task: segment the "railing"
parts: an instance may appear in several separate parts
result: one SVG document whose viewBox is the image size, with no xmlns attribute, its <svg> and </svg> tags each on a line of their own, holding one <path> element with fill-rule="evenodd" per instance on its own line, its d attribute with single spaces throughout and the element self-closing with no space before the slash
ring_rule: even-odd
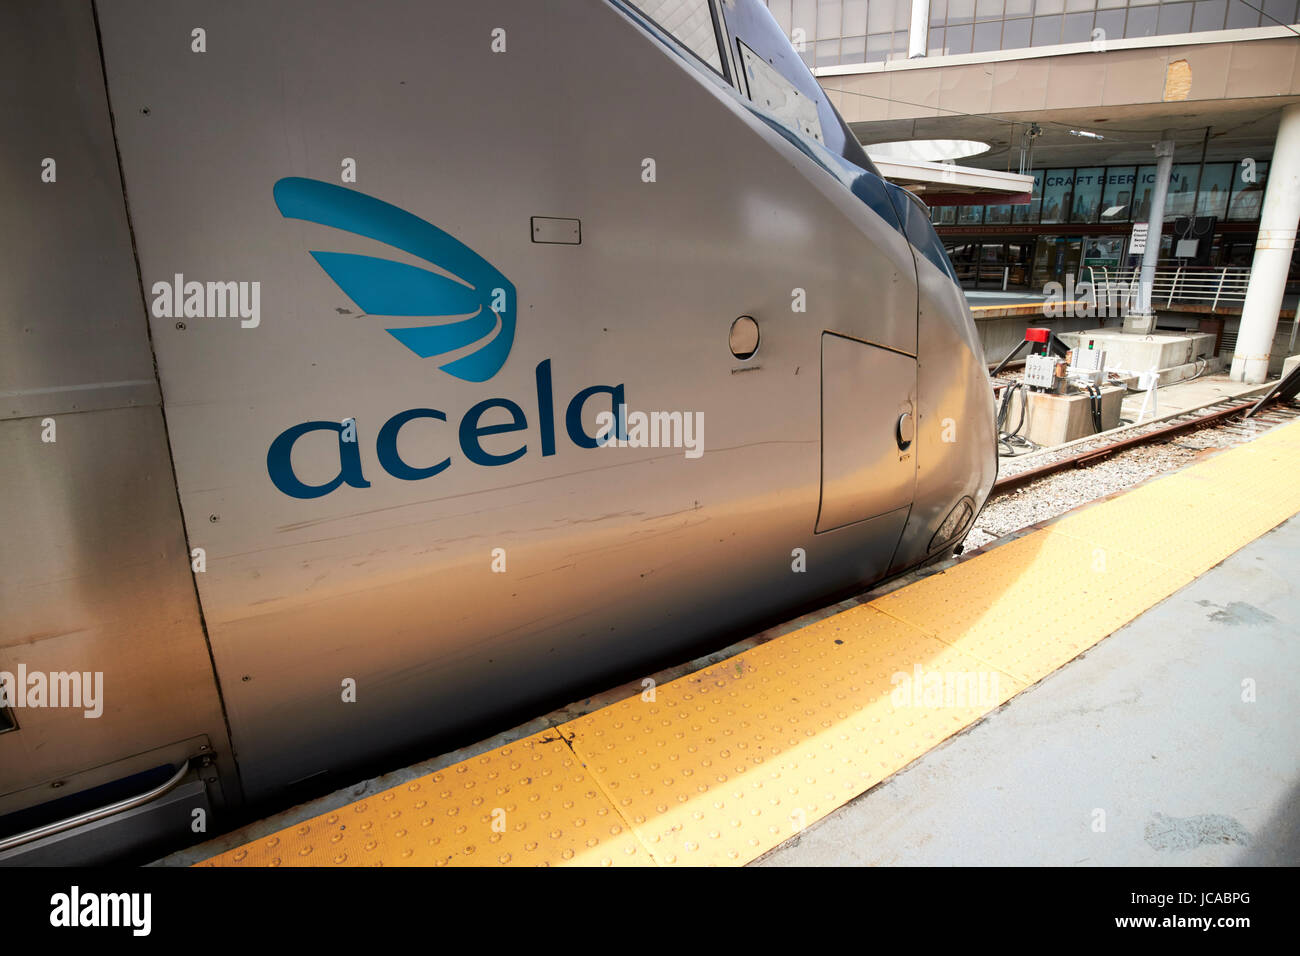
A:
<svg viewBox="0 0 1300 956">
<path fill-rule="evenodd" d="M 1161 302 L 1168 308 L 1175 302 L 1209 303 L 1212 311 L 1222 305 L 1240 305 L 1244 303 L 1250 275 L 1250 267 L 1229 267 L 1216 268 L 1181 267 L 1173 270 L 1156 270 L 1150 298 L 1153 306 Z M 1140 269 L 1111 270 L 1106 268 L 1087 267 L 1096 297 L 1109 299 L 1115 294 L 1136 302 Z"/>
</svg>

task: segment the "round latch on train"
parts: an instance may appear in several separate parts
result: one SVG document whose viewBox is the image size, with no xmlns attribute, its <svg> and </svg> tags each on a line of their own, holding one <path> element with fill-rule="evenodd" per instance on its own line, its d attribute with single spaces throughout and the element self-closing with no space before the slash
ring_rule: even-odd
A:
<svg viewBox="0 0 1300 956">
<path fill-rule="evenodd" d="M 729 342 L 730 348 L 733 354 L 737 359 L 746 360 L 752 357 L 758 349 L 760 337 L 758 324 L 751 316 L 741 316 L 734 320 L 730 327 Z"/>
<path fill-rule="evenodd" d="M 915 425 L 912 413 L 909 411 L 901 413 L 896 426 L 896 440 L 900 450 L 906 450 L 914 440 L 915 434 Z"/>
</svg>

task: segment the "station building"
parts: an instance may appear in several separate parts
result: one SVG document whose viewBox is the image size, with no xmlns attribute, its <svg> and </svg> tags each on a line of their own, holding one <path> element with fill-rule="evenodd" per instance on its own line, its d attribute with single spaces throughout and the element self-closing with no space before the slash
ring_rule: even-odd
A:
<svg viewBox="0 0 1300 956">
<path fill-rule="evenodd" d="M 1170 143 L 1173 152 L 1160 235 L 1157 286 L 1198 275 L 1201 290 L 1225 283 L 1238 294 L 1186 306 L 1229 314 L 1226 346 L 1233 344 L 1248 285 L 1259 285 L 1258 302 L 1280 322 L 1277 354 L 1294 350 L 1294 298 L 1300 287 L 1300 260 L 1294 242 L 1300 199 L 1295 159 L 1279 170 L 1274 158 L 1284 141 L 1294 141 L 1287 155 L 1300 158 L 1300 14 L 1296 0 L 1161 2 L 1154 0 L 767 0 L 768 6 L 884 174 L 904 181 L 924 198 L 965 289 L 1040 293 L 1047 282 L 1088 279 L 1091 270 L 1132 271 L 1139 266 L 1158 177 L 1157 143 Z M 960 188 L 967 170 L 1032 176 L 1032 189 Z M 920 174 L 900 177 L 888 166 L 894 158 L 911 163 Z M 1266 270 L 1252 280 L 1258 248 L 1265 249 Z"/>
</svg>

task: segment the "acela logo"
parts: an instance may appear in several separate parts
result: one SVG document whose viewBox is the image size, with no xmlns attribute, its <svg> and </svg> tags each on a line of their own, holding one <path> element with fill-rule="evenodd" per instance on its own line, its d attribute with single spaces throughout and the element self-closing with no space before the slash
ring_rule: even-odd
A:
<svg viewBox="0 0 1300 956">
<path fill-rule="evenodd" d="M 391 260 L 347 253 L 314 251 L 310 254 L 350 299 L 366 314 L 384 317 L 440 317 L 457 319 L 439 324 L 389 328 L 385 330 L 422 359 L 478 346 L 440 366 L 443 371 L 466 382 L 482 383 L 490 379 L 503 367 L 513 343 L 516 319 L 516 288 L 491 264 L 451 235 L 409 212 L 365 194 L 328 183 L 291 176 L 277 181 L 272 192 L 282 215 L 328 226 L 380 241 L 432 263 L 442 271 L 437 273 Z"/>
<path fill-rule="evenodd" d="M 460 380 L 481 384 L 500 371 L 510 352 L 515 329 L 516 289 L 488 262 L 442 230 L 401 209 L 361 193 L 311 179 L 285 178 L 274 184 L 275 201 L 283 215 L 335 227 L 387 243 L 430 262 L 455 279 L 393 261 L 352 254 L 312 251 L 313 257 L 356 305 L 368 314 L 388 316 L 440 316 L 456 318 L 456 322 L 386 330 L 422 358 L 479 346 L 439 367 Z M 317 499 L 341 487 L 368 488 L 357 438 L 362 426 L 353 418 L 304 422 L 280 432 L 268 449 L 266 465 L 270 479 L 280 492 L 298 499 Z M 529 443 L 492 438 L 493 449 L 483 447 L 483 437 L 526 432 L 531 426 L 523 405 L 506 398 L 487 398 L 466 410 L 454 432 L 464 458 L 476 465 L 491 467 L 512 463 L 527 454 Z M 393 414 L 379 429 L 374 447 L 380 465 L 389 475 L 408 482 L 435 477 L 453 464 L 450 455 L 432 464 L 411 464 L 398 454 L 399 434 L 407 424 L 420 419 L 448 424 L 447 413 L 437 408 L 413 408 Z M 594 449 L 609 441 L 610 426 L 603 427 L 601 439 L 588 434 L 584 421 L 588 401 L 599 394 L 609 395 L 611 413 L 626 406 L 624 385 L 592 385 L 577 391 L 563 409 L 563 431 L 577 448 Z M 536 441 L 543 458 L 556 455 L 557 411 L 552 385 L 552 363 L 548 357 L 534 368 Z M 323 484 L 307 484 L 299 478 L 291 464 L 296 443 L 316 432 L 329 444 L 337 443 L 338 472 Z M 628 439 L 625 420 L 619 416 L 613 438 Z M 317 437 L 305 439 L 316 444 L 316 456 L 328 455 Z"/>
<path fill-rule="evenodd" d="M 358 439 L 364 428 L 354 418 L 340 421 L 310 421 L 293 426 L 276 437 L 268 450 L 266 467 L 273 484 L 286 495 L 302 500 L 325 496 L 345 484 L 355 488 L 371 487 L 364 473 Z M 483 437 L 526 432 L 530 427 L 528 415 L 520 404 L 507 398 L 487 398 L 467 410 L 454 431 L 464 458 L 476 465 L 491 467 L 509 464 L 523 457 L 530 450 L 527 442 L 505 451 L 484 448 Z M 412 408 L 393 415 L 379 428 L 375 448 L 379 464 L 389 475 L 408 482 L 435 477 L 453 465 L 450 456 L 428 466 L 411 464 L 398 453 L 400 431 L 410 422 L 420 419 L 448 423 L 447 413 L 435 408 Z M 602 426 L 600 438 L 587 433 L 584 423 L 587 402 L 600 393 L 609 395 L 611 411 L 626 406 L 624 385 L 593 385 L 578 391 L 568 402 L 563 416 L 564 430 L 571 442 L 579 448 L 594 449 L 608 443 L 611 426 L 619 440 L 628 440 L 625 421 Z M 331 480 L 319 485 L 308 485 L 298 477 L 291 465 L 295 443 L 312 433 L 325 433 L 327 442 L 336 442 L 340 470 Z M 543 458 L 556 455 L 557 422 L 550 359 L 545 359 L 534 369 L 537 440 Z M 505 421 L 486 422 L 484 417 L 501 418 L 503 412 Z"/>
</svg>

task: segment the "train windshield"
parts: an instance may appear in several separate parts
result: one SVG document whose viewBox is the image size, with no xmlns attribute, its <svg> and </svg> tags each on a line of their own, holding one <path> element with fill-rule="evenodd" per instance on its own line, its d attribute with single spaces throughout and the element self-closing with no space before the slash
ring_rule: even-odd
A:
<svg viewBox="0 0 1300 956">
<path fill-rule="evenodd" d="M 661 30 L 670 35 L 689 51 L 715 71 L 725 76 L 717 24 L 712 11 L 710 0 L 627 0 L 630 4 L 654 22 Z"/>
</svg>

